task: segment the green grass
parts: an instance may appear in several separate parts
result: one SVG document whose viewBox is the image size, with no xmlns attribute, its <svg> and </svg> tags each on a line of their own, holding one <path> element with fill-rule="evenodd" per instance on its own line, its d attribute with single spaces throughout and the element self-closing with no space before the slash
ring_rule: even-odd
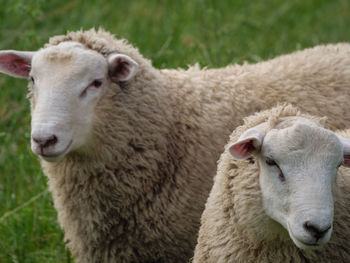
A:
<svg viewBox="0 0 350 263">
<path fill-rule="evenodd" d="M 122 1 L 94 0 L 87 1 L 77 0 L 68 1 L 64 0 L 0 0 L 0 49 L 36 50 L 44 44 L 50 36 L 64 33 L 68 30 L 86 29 L 101 26 L 136 45 L 145 56 L 151 59 L 156 67 L 182 67 L 199 62 L 201 66 L 218 67 L 231 63 L 256 62 L 281 54 L 323 43 L 350 41 L 350 0 L 288 0 L 243 1 L 165 0 Z M 47 183 L 36 158 L 30 151 L 30 121 L 29 104 L 26 98 L 26 81 L 0 75 L 0 262 L 72 262 L 63 242 L 63 234 L 57 223 L 56 212 L 53 207 L 51 196 L 47 191 Z"/>
</svg>

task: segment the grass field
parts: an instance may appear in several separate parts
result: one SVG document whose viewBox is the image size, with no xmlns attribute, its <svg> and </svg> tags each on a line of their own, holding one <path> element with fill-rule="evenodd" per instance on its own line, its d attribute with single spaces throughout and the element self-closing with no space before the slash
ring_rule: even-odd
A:
<svg viewBox="0 0 350 263">
<path fill-rule="evenodd" d="M 86 29 L 100 26 L 120 37 L 124 37 L 139 48 L 144 55 L 152 60 L 155 67 L 182 67 L 199 62 L 201 66 L 218 67 L 231 63 L 256 62 L 281 54 L 323 43 L 346 41 L 350 41 L 350 0 L 288 0 L 243 1 L 166 0 L 120 1 L 96 0 L 85 1 L 79 0 L 55 0 L 51 1 L 39 0 L 0 0 L 0 49 L 36 50 L 44 44 L 50 36 L 64 33 L 68 30 Z M 28 263 L 47 262 L 74 262 L 64 247 L 63 234 L 58 225 L 50 194 L 47 190 L 46 177 L 42 174 L 37 158 L 30 151 L 30 121 L 29 104 L 26 98 L 26 81 L 0 75 L 0 262 L 24 262 Z"/>
</svg>

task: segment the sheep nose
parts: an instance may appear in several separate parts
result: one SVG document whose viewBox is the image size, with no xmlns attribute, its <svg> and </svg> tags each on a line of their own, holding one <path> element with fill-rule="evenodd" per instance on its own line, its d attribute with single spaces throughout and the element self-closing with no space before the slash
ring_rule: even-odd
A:
<svg viewBox="0 0 350 263">
<path fill-rule="evenodd" d="M 42 149 L 44 149 L 50 146 L 54 146 L 56 144 L 58 140 L 56 135 L 49 135 L 51 136 L 41 137 L 32 137 L 33 141 L 38 144 L 41 148 Z"/>
<path fill-rule="evenodd" d="M 304 229 L 313 237 L 317 240 L 318 240 L 324 237 L 330 229 L 331 227 L 331 225 L 329 225 L 325 227 L 322 228 L 313 223 L 309 221 L 306 221 L 303 225 Z"/>
</svg>

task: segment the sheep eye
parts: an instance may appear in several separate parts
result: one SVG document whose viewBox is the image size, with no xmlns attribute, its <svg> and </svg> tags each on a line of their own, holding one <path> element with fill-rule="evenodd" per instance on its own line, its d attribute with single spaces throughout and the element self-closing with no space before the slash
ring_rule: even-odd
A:
<svg viewBox="0 0 350 263">
<path fill-rule="evenodd" d="M 92 87 L 92 88 L 96 88 L 96 89 L 100 87 L 101 87 L 102 83 L 103 83 L 101 79 L 96 79 L 90 83 L 83 91 L 80 95 L 81 98 L 84 98 L 86 96 L 87 92 L 88 89 Z"/>
<path fill-rule="evenodd" d="M 98 79 L 94 80 L 90 85 L 91 86 L 95 86 L 93 87 L 99 88 L 102 84 L 102 80 Z"/>
<path fill-rule="evenodd" d="M 279 176 L 278 174 L 279 179 L 281 182 L 285 182 L 285 180 L 286 180 L 284 175 L 282 171 L 275 161 L 273 159 L 266 157 L 266 159 L 265 160 L 267 165 L 271 166 L 275 166 L 277 167 L 279 171 Z"/>
<path fill-rule="evenodd" d="M 280 169 L 279 174 L 279 179 L 281 182 L 285 182 L 285 180 L 286 180 L 284 175 Z"/>
<path fill-rule="evenodd" d="M 35 82 L 33 77 L 31 75 L 30 78 L 33 84 L 35 83 L 33 82 Z"/>
<path fill-rule="evenodd" d="M 266 164 L 270 166 L 277 166 L 277 164 L 273 159 L 266 157 Z"/>
</svg>

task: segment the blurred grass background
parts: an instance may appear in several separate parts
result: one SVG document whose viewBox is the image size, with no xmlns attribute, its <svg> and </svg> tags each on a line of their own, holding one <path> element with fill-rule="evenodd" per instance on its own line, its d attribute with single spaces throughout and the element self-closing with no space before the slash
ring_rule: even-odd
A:
<svg viewBox="0 0 350 263">
<path fill-rule="evenodd" d="M 101 26 L 120 37 L 126 38 L 139 49 L 147 57 L 151 59 L 156 67 L 182 67 L 199 62 L 201 66 L 220 67 L 230 63 L 257 62 L 285 53 L 323 43 L 350 41 L 350 0 L 344 0 L 276 0 L 254 1 L 238 0 L 234 1 L 174 0 L 135 0 L 123 1 L 91 0 L 87 1 L 79 0 L 0 0 L 0 49 L 37 50 L 52 36 L 75 30 Z M 26 81 L 0 75 L 0 262 L 74 262 L 64 247 L 63 234 L 58 225 L 51 197 L 47 190 L 46 178 L 42 173 L 37 159 L 30 151 L 30 121 L 29 104 L 26 98 Z"/>
</svg>

